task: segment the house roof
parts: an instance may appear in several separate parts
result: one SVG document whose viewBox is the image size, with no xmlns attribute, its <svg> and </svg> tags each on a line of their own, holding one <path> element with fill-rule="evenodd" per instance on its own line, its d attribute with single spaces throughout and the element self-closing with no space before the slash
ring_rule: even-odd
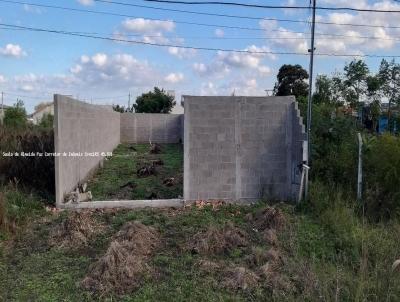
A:
<svg viewBox="0 0 400 302">
<path fill-rule="evenodd" d="M 44 106 L 37 110 L 33 112 L 30 116 L 33 116 L 38 113 L 42 111 L 50 106 L 52 106 L 55 104 L 52 102 L 47 103 L 45 106 Z"/>
</svg>

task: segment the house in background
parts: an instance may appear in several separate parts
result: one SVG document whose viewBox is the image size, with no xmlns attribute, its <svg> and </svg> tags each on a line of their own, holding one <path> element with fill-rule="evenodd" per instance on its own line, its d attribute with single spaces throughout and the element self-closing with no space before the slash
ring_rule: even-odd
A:
<svg viewBox="0 0 400 302">
<path fill-rule="evenodd" d="M 49 114 L 54 115 L 54 103 L 52 102 L 48 102 L 50 103 L 44 103 L 39 106 L 36 107 L 36 111 L 29 116 L 29 120 L 31 120 L 33 124 L 37 125 L 38 124 L 39 124 L 42 119 L 44 115 Z"/>
<path fill-rule="evenodd" d="M 3 119 L 5 114 L 5 111 L 8 107 L 9 109 L 9 106 L 3 105 L 0 104 L 0 123 L 1 125 L 3 123 Z"/>
</svg>

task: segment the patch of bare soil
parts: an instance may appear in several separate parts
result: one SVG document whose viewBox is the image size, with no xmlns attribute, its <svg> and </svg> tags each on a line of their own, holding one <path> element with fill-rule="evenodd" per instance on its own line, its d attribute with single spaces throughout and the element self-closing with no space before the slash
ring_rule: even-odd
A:
<svg viewBox="0 0 400 302">
<path fill-rule="evenodd" d="M 228 223 L 222 227 L 216 227 L 214 226 L 210 227 L 205 231 L 197 233 L 189 243 L 188 249 L 194 253 L 206 255 L 219 254 L 226 253 L 236 248 L 240 247 L 244 247 L 248 245 L 248 236 L 246 232 L 236 227 L 232 223 Z"/>
<path fill-rule="evenodd" d="M 57 225 L 50 234 L 49 243 L 52 246 L 56 246 L 64 248 L 70 248 L 74 249 L 79 247 L 88 245 L 89 240 L 104 229 L 104 226 L 99 223 L 95 218 L 91 211 L 83 211 L 81 212 L 72 212 L 62 223 Z"/>
<path fill-rule="evenodd" d="M 101 295 L 112 292 L 121 295 L 131 292 L 140 286 L 145 276 L 151 274 L 152 270 L 148 263 L 149 259 L 155 250 L 160 244 L 160 237 L 158 231 L 151 227 L 143 225 L 142 223 L 136 221 L 125 224 L 117 234 L 113 238 L 105 254 L 95 263 L 90 267 L 88 275 L 84 278 L 81 284 L 83 288 Z"/>
</svg>

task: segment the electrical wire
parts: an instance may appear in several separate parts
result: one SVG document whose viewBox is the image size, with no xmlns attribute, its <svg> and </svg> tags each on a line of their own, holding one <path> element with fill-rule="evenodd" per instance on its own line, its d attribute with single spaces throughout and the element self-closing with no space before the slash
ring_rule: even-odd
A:
<svg viewBox="0 0 400 302">
<path fill-rule="evenodd" d="M 253 4 L 234 2 L 209 1 L 201 1 L 203 2 L 195 1 L 189 1 L 167 0 L 142 0 L 148 2 L 154 2 L 166 4 L 171 4 L 194 5 L 217 5 L 232 6 L 236 6 L 252 8 L 277 9 L 290 9 L 307 10 L 310 8 L 307 6 L 287 6 L 265 5 Z M 317 10 L 344 11 L 370 12 L 379 13 L 400 13 L 400 10 L 389 10 L 369 9 L 346 7 L 325 7 L 317 6 L 316 8 Z"/>
<path fill-rule="evenodd" d="M 232 37 L 226 36 L 222 37 L 200 36 L 178 36 L 181 38 L 189 40 L 242 40 L 303 40 L 307 37 L 248 37 L 250 36 L 242 37 Z M 350 38 L 351 39 L 377 40 L 400 41 L 400 37 L 386 38 L 377 37 L 371 36 L 361 36 L 347 35 L 337 34 L 315 33 L 315 36 L 323 37 L 318 40 L 338 40 Z M 92 32 L 72 31 L 68 31 L 71 33 L 81 34 L 96 35 L 106 35 L 119 37 L 117 36 L 125 37 L 123 36 L 131 37 L 141 37 L 143 36 L 151 38 L 158 38 L 161 36 L 155 35 L 144 35 L 140 34 L 120 33 L 112 33 L 114 34 L 106 33 Z M 291 31 L 283 30 L 278 32 L 293 34 L 309 35 L 311 33 L 309 32 Z M 0 29 L 7 30 L 16 30 L 23 31 L 27 29 L 21 28 L 0 27 Z M 167 38 L 177 38 L 179 37 L 164 37 Z"/>
<path fill-rule="evenodd" d="M 72 32 L 49 29 L 30 27 L 15 25 L 10 24 L 0 23 L 0 26 L 4 26 L 14 28 L 21 28 L 32 31 L 37 32 L 42 32 L 87 38 L 97 39 L 109 41 L 124 42 L 133 44 L 142 45 L 162 47 L 172 47 L 184 49 L 189 49 L 205 51 L 222 52 L 242 53 L 253 54 L 264 54 L 283 55 L 287 55 L 308 56 L 308 53 L 294 52 L 272 51 L 256 51 L 244 50 L 232 49 L 220 48 L 204 47 L 188 46 L 172 44 L 168 43 L 169 44 L 154 43 L 142 41 L 107 37 L 84 34 L 80 34 Z M 348 54 L 326 53 L 316 53 L 315 55 L 321 56 L 332 57 L 357 57 L 380 58 L 399 58 L 400 55 L 388 55 L 366 54 Z"/>
<path fill-rule="evenodd" d="M 172 21 L 179 24 L 199 25 L 200 26 L 216 27 L 251 30 L 263 30 L 258 28 L 252 28 L 232 27 L 224 25 L 199 23 L 151 18 L 103 11 L 92 10 L 88 9 L 82 9 L 67 7 L 34 3 L 22 1 L 0 0 L 0 2 L 12 4 L 30 5 L 36 7 L 55 9 L 77 12 L 84 13 L 88 13 L 121 17 L 134 18 L 142 18 L 157 21 Z M 142 5 L 112 1 L 98 0 L 94 0 L 94 1 L 111 4 L 145 8 L 165 11 L 169 11 L 193 14 L 211 16 L 233 18 L 266 21 L 273 21 L 293 23 L 301 23 L 306 24 L 310 21 L 304 20 L 282 19 L 278 18 L 260 17 L 256 17 L 235 15 L 200 12 L 175 9 L 164 8 Z M 376 25 L 349 23 L 342 23 L 322 21 L 316 21 L 316 24 L 327 25 L 347 26 L 352 27 L 380 28 L 393 29 L 400 29 L 400 26 Z"/>
</svg>

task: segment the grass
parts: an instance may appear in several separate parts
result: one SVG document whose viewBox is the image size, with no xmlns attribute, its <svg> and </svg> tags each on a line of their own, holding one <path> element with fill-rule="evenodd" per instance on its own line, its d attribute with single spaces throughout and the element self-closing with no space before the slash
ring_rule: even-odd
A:
<svg viewBox="0 0 400 302">
<path fill-rule="evenodd" d="M 183 195 L 183 154 L 182 145 L 178 144 L 171 144 L 161 145 L 161 154 L 149 154 L 149 144 L 137 144 L 133 145 L 125 144 L 121 144 L 114 150 L 113 155 L 109 160 L 105 161 L 104 167 L 97 172 L 88 184 L 88 188 L 92 193 L 94 200 L 119 200 L 160 199 L 166 199 L 177 198 Z M 164 164 L 156 167 L 156 175 L 140 178 L 137 176 L 136 171 L 143 166 L 151 164 L 151 160 L 161 160 Z M 172 187 L 168 187 L 162 183 L 166 178 L 175 178 L 175 183 Z M 125 186 L 129 182 L 134 183 L 133 187 Z"/>
<path fill-rule="evenodd" d="M 391 272 L 392 263 L 399 258 L 400 224 L 396 221 L 384 224 L 364 222 L 359 218 L 356 208 L 339 193 L 330 193 L 328 188 L 314 185 L 311 191 L 312 201 L 301 208 L 280 204 L 274 206 L 283 210 L 286 219 L 285 228 L 278 233 L 278 249 L 284 260 L 277 272 L 280 282 L 288 282 L 289 287 L 283 288 L 278 285 L 272 288 L 263 283 L 254 288 L 232 291 L 221 286 L 221 272 L 216 270 L 202 271 L 197 266 L 199 260 L 205 258 L 232 266 L 249 266 L 248 256 L 267 251 L 271 246 L 263 240 L 262 236 L 246 218 L 249 213 L 255 213 L 268 205 L 261 203 L 251 206 L 226 205 L 214 210 L 210 207 L 181 209 L 154 209 L 107 211 L 94 211 L 92 215 L 98 223 L 107 226 L 89 241 L 88 245 L 72 249 L 67 249 L 49 245 L 49 237 L 52 229 L 67 219 L 73 213 L 63 212 L 52 215 L 45 214 L 34 217 L 11 238 L 1 239 L 0 252 L 0 301 L 322 301 L 400 301 L 400 274 Z M 133 293 L 120 297 L 110 295 L 99 297 L 81 289 L 78 284 L 87 273 L 89 266 L 105 253 L 112 237 L 126 222 L 136 220 L 156 228 L 161 234 L 162 246 L 151 259 L 149 264 L 155 269 L 156 275 L 145 278 L 141 287 Z M 194 254 L 189 250 L 182 249 L 196 234 L 211 227 L 219 227 L 229 222 L 249 234 L 250 246 L 234 248 L 227 253 L 215 255 L 205 255 Z M 326 208 L 317 208 L 320 195 L 330 196 L 331 205 Z M 252 270 L 258 270 L 257 264 Z"/>
</svg>

